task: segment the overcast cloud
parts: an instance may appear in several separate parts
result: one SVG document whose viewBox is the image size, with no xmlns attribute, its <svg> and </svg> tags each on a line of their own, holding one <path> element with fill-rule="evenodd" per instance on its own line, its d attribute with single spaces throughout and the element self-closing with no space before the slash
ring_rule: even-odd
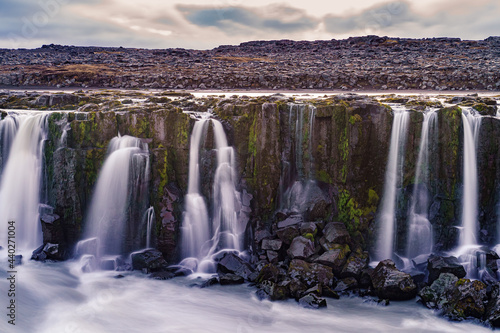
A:
<svg viewBox="0 0 500 333">
<path fill-rule="evenodd" d="M 179 1 L 145 0 L 141 1 L 129 0 L 2 0 L 0 7 L 0 47 L 7 48 L 25 47 L 30 48 L 52 43 L 59 44 L 159 48 L 180 47 L 205 49 L 224 44 L 238 44 L 245 41 L 260 39 L 335 39 L 371 34 L 416 38 L 442 36 L 457 37 L 464 39 L 481 39 L 500 34 L 500 2 L 496 0 L 478 0 L 474 2 L 462 0 L 435 0 L 391 1 L 365 0 L 353 1 L 293 0 L 273 2 L 262 0 L 245 1 L 239 0 L 221 0 L 215 1 L 189 0 Z"/>
</svg>

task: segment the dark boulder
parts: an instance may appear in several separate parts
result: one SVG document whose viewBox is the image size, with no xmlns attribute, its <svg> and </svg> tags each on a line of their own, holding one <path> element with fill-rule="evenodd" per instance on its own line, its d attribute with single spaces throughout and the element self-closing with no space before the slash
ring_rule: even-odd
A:
<svg viewBox="0 0 500 333">
<path fill-rule="evenodd" d="M 240 284 L 244 283 L 244 278 L 238 275 L 230 273 L 225 274 L 221 273 L 223 274 L 219 274 L 219 283 L 222 285 L 229 285 Z"/>
<path fill-rule="evenodd" d="M 438 310 L 444 315 L 454 320 L 462 320 L 470 317 L 482 319 L 486 312 L 487 290 L 485 284 L 479 281 L 471 281 L 467 279 L 459 279 L 454 275 L 450 273 L 443 273 L 433 282 L 431 286 L 423 288 L 419 293 L 422 301 L 427 307 Z"/>
<path fill-rule="evenodd" d="M 300 224 L 304 222 L 303 217 L 300 215 L 292 215 L 279 222 L 278 223 L 277 225 L 278 229 L 287 228 L 285 227 L 294 226 L 300 226 Z"/>
<path fill-rule="evenodd" d="M 274 301 L 279 300 L 286 300 L 289 296 L 288 283 L 286 282 L 275 283 L 271 281 L 264 281 L 258 285 L 259 290 L 255 293 L 260 300 L 267 299 Z"/>
<path fill-rule="evenodd" d="M 496 327 L 500 327 L 500 283 L 498 283 L 492 288 L 491 297 L 489 303 L 488 303 L 486 315 L 486 320 Z"/>
<path fill-rule="evenodd" d="M 423 304 L 429 308 L 441 310 L 446 302 L 446 299 L 442 298 L 445 294 L 449 293 L 454 287 L 458 279 L 456 276 L 450 273 L 442 273 L 431 285 L 423 288 L 418 294 Z"/>
<path fill-rule="evenodd" d="M 331 267 L 316 263 L 308 263 L 303 260 L 297 259 L 293 259 L 290 263 L 288 270 L 288 275 L 293 279 L 297 279 L 308 288 L 310 288 L 319 283 L 323 286 L 332 286 L 334 280 L 334 276 Z"/>
<path fill-rule="evenodd" d="M 340 278 L 352 277 L 359 281 L 363 270 L 368 266 L 369 257 L 367 252 L 353 252 L 348 258 L 346 263 L 340 274 Z"/>
<path fill-rule="evenodd" d="M 254 273 L 254 271 L 250 265 L 242 259 L 233 253 L 225 253 L 222 258 L 218 261 L 217 266 L 217 272 L 227 274 L 234 274 L 239 276 L 246 280 L 252 280 L 257 276 Z"/>
<path fill-rule="evenodd" d="M 429 272 L 428 282 L 430 285 L 434 281 L 439 277 L 441 273 L 450 273 L 458 277 L 458 278 L 462 278 L 466 276 L 466 272 L 464 268 L 460 263 L 457 258 L 452 256 L 448 257 L 435 256 L 431 256 L 428 260 L 427 268 Z"/>
<path fill-rule="evenodd" d="M 326 307 L 327 303 L 325 299 L 317 296 L 315 294 L 311 293 L 299 299 L 299 304 L 305 308 L 312 309 L 318 309 L 322 307 Z"/>
<path fill-rule="evenodd" d="M 279 251 L 281 248 L 283 242 L 279 239 L 272 240 L 270 239 L 263 239 L 262 242 L 261 248 L 264 250 L 268 250 Z"/>
<path fill-rule="evenodd" d="M 277 283 L 279 279 L 280 272 L 278 268 L 275 265 L 271 264 L 266 264 L 260 271 L 256 281 L 260 283 L 264 281 L 269 281 Z"/>
<path fill-rule="evenodd" d="M 132 270 L 141 270 L 145 269 L 148 271 L 156 271 L 161 270 L 167 267 L 168 265 L 163 256 L 161 252 L 155 249 L 146 249 L 146 250 L 135 252 L 131 254 L 132 266 Z"/>
<path fill-rule="evenodd" d="M 345 244 L 350 242 L 350 236 L 344 224 L 340 222 L 331 222 L 326 225 L 323 230 L 324 237 L 329 243 L 340 244 Z"/>
<path fill-rule="evenodd" d="M 352 277 L 348 277 L 338 281 L 336 286 L 334 289 L 335 292 L 343 292 L 351 290 L 358 288 L 358 283 L 356 279 Z"/>
<path fill-rule="evenodd" d="M 290 245 L 295 237 L 299 236 L 299 230 L 298 226 L 291 226 L 280 229 L 278 229 L 276 233 L 280 240 L 285 244 Z"/>
<path fill-rule="evenodd" d="M 372 283 L 374 288 L 375 294 L 380 298 L 392 300 L 406 300 L 414 298 L 417 293 L 417 287 L 409 274 L 399 271 L 392 260 L 389 259 L 381 261 L 374 270 L 371 276 Z"/>
<path fill-rule="evenodd" d="M 324 253 L 318 258 L 313 262 L 316 262 L 327 266 L 332 267 L 333 272 L 337 275 L 339 275 L 343 268 L 343 267 L 347 260 L 348 253 L 346 249 L 340 248 L 341 249 L 336 249 L 328 251 Z"/>
<path fill-rule="evenodd" d="M 304 259 L 308 258 L 314 254 L 315 250 L 314 245 L 311 240 L 306 238 L 302 236 L 297 236 L 299 237 L 294 238 L 287 252 L 289 256 L 293 259 L 297 258 L 298 259 Z"/>
<path fill-rule="evenodd" d="M 33 251 L 31 259 L 33 260 L 40 261 L 44 261 L 48 259 L 53 260 L 63 260 L 64 258 L 62 254 L 59 250 L 59 244 L 46 243 L 35 250 Z"/>
</svg>

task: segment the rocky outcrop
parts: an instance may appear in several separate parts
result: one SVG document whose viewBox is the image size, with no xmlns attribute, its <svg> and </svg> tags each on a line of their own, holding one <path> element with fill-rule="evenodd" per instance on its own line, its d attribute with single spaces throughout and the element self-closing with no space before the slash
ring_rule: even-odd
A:
<svg viewBox="0 0 500 333">
<path fill-rule="evenodd" d="M 279 40 L 246 42 L 239 45 L 223 45 L 211 50 L 162 49 L 154 50 L 128 48 L 84 47 L 53 45 L 45 45 L 37 49 L 0 49 L 0 85 L 25 87 L 30 86 L 121 88 L 218 89 L 380 89 L 467 90 L 471 89 L 500 90 L 500 78 L 498 74 L 498 43 L 495 37 L 473 41 L 462 41 L 456 38 L 440 38 L 410 39 L 393 37 L 365 36 L 340 40 L 304 41 Z"/>
</svg>

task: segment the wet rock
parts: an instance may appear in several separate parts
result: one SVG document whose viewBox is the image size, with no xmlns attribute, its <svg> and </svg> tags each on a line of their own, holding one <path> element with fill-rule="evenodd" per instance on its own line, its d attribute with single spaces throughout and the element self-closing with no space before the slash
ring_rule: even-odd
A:
<svg viewBox="0 0 500 333">
<path fill-rule="evenodd" d="M 417 293 L 417 288 L 411 276 L 398 270 L 392 260 L 388 259 L 379 263 L 372 273 L 371 278 L 375 293 L 380 298 L 386 298 L 392 300 L 407 300 L 415 297 Z"/>
<path fill-rule="evenodd" d="M 442 273 L 431 285 L 423 288 L 418 294 L 421 299 L 422 303 L 429 308 L 433 309 L 437 309 L 441 310 L 443 306 L 447 299 L 441 299 L 441 297 L 453 289 L 458 279 L 456 276 L 450 273 Z"/>
<path fill-rule="evenodd" d="M 217 264 L 217 269 L 218 273 L 233 274 L 240 276 L 246 280 L 250 280 L 254 275 L 254 271 L 249 264 L 239 257 L 233 253 L 226 253 L 219 261 Z"/>
<path fill-rule="evenodd" d="M 244 283 L 244 278 L 240 276 L 235 274 L 228 273 L 226 274 L 219 274 L 219 283 L 222 285 L 227 285 L 240 284 Z"/>
<path fill-rule="evenodd" d="M 359 280 L 359 284 L 361 288 L 369 288 L 373 286 L 372 282 L 371 277 L 373 273 L 374 269 L 370 267 L 365 267 L 361 272 L 361 274 Z"/>
<path fill-rule="evenodd" d="M 266 229 L 260 229 L 262 230 L 257 230 L 255 233 L 254 238 L 257 243 L 259 243 L 266 238 L 270 238 L 271 236 L 270 232 Z"/>
<path fill-rule="evenodd" d="M 348 232 L 344 224 L 340 222 L 331 222 L 324 226 L 323 233 L 326 240 L 331 243 L 343 244 L 351 242 L 350 241 L 350 237 Z"/>
<path fill-rule="evenodd" d="M 82 272 L 87 273 L 89 273 L 95 271 L 97 268 L 97 261 L 94 255 L 83 255 L 80 259 L 80 264 Z"/>
<path fill-rule="evenodd" d="M 33 260 L 40 261 L 44 261 L 48 259 L 55 260 L 61 260 L 63 259 L 60 252 L 59 251 L 59 244 L 46 243 L 35 250 L 33 251 L 31 259 Z"/>
<path fill-rule="evenodd" d="M 459 279 L 450 293 L 444 295 L 448 303 L 444 308 L 444 314 L 448 316 L 452 319 L 464 319 L 469 317 L 482 318 L 486 310 L 485 306 L 487 297 L 486 285 L 479 281 L 471 281 L 467 279 Z"/>
<path fill-rule="evenodd" d="M 278 252 L 270 250 L 267 250 L 266 252 L 268 261 L 272 263 L 276 263 L 278 260 L 279 255 Z"/>
<path fill-rule="evenodd" d="M 159 280 L 167 280 L 172 278 L 175 277 L 175 274 L 171 272 L 167 271 L 162 271 L 158 272 L 155 272 L 151 273 L 148 277 L 152 279 Z"/>
<path fill-rule="evenodd" d="M 303 234 L 310 234 L 314 236 L 315 236 L 318 230 L 316 223 L 312 222 L 304 222 L 306 223 L 302 223 L 300 227 L 300 233 Z"/>
<path fill-rule="evenodd" d="M 283 242 L 281 240 L 277 239 L 276 240 L 264 239 L 262 242 L 261 248 L 264 250 L 268 250 L 279 251 L 281 248 Z"/>
<path fill-rule="evenodd" d="M 423 288 L 419 293 L 422 301 L 429 308 L 440 310 L 442 314 L 454 320 L 461 320 L 469 317 L 482 318 L 486 311 L 487 290 L 485 284 L 479 281 L 471 281 L 467 279 L 459 279 L 454 275 L 450 273 L 443 273 L 434 281 L 431 286 Z"/>
<path fill-rule="evenodd" d="M 346 264 L 340 273 L 340 277 L 343 278 L 352 277 L 358 280 L 360 279 L 362 272 L 368 265 L 369 258 L 368 257 L 368 253 L 364 252 L 365 253 L 353 252 L 349 257 Z"/>
<path fill-rule="evenodd" d="M 452 256 L 448 257 L 435 256 L 431 256 L 428 260 L 427 268 L 429 272 L 428 282 L 431 283 L 439 277 L 441 273 L 450 273 L 460 278 L 465 277 L 466 273 L 465 269 L 459 262 L 457 258 Z"/>
<path fill-rule="evenodd" d="M 343 292 L 355 289 L 358 287 L 358 283 L 356 279 L 351 277 L 347 277 L 349 278 L 345 278 L 338 281 L 336 286 L 334 289 L 335 292 Z"/>
<path fill-rule="evenodd" d="M 318 258 L 313 262 L 316 262 L 327 266 L 332 267 L 333 272 L 337 275 L 339 275 L 343 268 L 343 267 L 347 260 L 348 251 L 345 247 L 338 249 L 330 250 L 324 253 Z"/>
<path fill-rule="evenodd" d="M 298 227 L 294 226 L 290 226 L 285 228 L 277 230 L 277 235 L 283 243 L 289 245 L 292 243 L 293 239 L 299 235 L 299 231 Z"/>
<path fill-rule="evenodd" d="M 288 276 L 293 279 L 297 279 L 308 288 L 309 288 L 319 283 L 323 286 L 332 286 L 334 280 L 334 276 L 331 267 L 316 263 L 307 263 L 306 261 L 298 259 L 293 259 L 289 265 L 288 272 Z"/>
<path fill-rule="evenodd" d="M 155 249 L 145 249 L 147 250 L 131 253 L 132 267 L 133 270 L 141 270 L 146 269 L 149 271 L 153 271 L 160 270 L 167 267 L 168 265 L 163 256 L 161 252 Z"/>
<path fill-rule="evenodd" d="M 279 230 L 280 229 L 285 228 L 291 226 L 300 225 L 303 221 L 303 217 L 300 215 L 292 215 L 285 219 L 285 220 L 278 222 L 277 226 Z"/>
<path fill-rule="evenodd" d="M 487 311 L 485 317 L 488 322 L 495 327 L 500 327 L 500 284 L 497 283 L 492 289 L 490 300 L 487 307 Z"/>
<path fill-rule="evenodd" d="M 289 298 L 288 288 L 285 283 L 281 282 L 279 283 L 275 283 L 271 281 L 267 280 L 258 285 L 259 290 L 255 293 L 260 300 L 267 299 L 274 301 L 279 300 L 285 300 Z"/>
<path fill-rule="evenodd" d="M 275 283 L 279 281 L 279 277 L 280 273 L 279 269 L 274 265 L 272 264 L 266 264 L 260 271 L 256 281 L 260 283 L 267 280 L 268 281 L 275 282 Z"/>
<path fill-rule="evenodd" d="M 301 259 L 305 259 L 309 257 L 314 254 L 315 249 L 314 248 L 314 244 L 308 239 L 302 236 L 297 236 L 299 237 L 294 238 L 287 252 L 290 257 L 293 258 Z"/>
<path fill-rule="evenodd" d="M 305 308 L 312 309 L 318 309 L 322 307 L 326 307 L 327 303 L 325 299 L 317 296 L 315 294 L 311 293 L 299 299 L 299 304 Z"/>
</svg>

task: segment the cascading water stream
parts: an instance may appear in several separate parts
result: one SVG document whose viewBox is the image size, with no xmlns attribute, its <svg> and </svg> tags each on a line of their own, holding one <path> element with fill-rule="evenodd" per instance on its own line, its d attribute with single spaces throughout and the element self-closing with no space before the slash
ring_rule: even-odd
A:
<svg viewBox="0 0 500 333">
<path fill-rule="evenodd" d="M 205 119 L 200 119 L 194 125 L 190 142 L 189 169 L 188 188 L 188 192 L 185 197 L 185 210 L 183 216 L 183 221 L 181 234 L 182 238 L 182 252 L 183 258 L 204 258 L 208 253 L 206 243 L 211 239 L 209 221 L 208 210 L 200 189 L 200 174 L 199 159 L 201 142 L 209 122 Z"/>
<path fill-rule="evenodd" d="M 0 121 L 0 176 L 7 162 L 11 147 L 18 129 L 19 125 L 17 117 L 14 115 L 7 115 L 4 119 Z"/>
<path fill-rule="evenodd" d="M 408 218 L 409 222 L 407 248 L 407 257 L 411 259 L 424 254 L 431 254 L 433 246 L 433 239 L 432 226 L 428 218 L 429 200 L 429 194 L 428 190 L 429 182 L 429 154 L 430 146 L 436 137 L 437 131 L 437 113 L 433 109 L 424 114 L 419 150 L 415 180 Z"/>
<path fill-rule="evenodd" d="M 288 122 L 289 126 L 289 141 L 290 146 L 283 157 L 283 165 L 282 174 L 280 178 L 280 209 L 284 212 L 302 214 L 307 208 L 307 202 L 312 192 L 317 190 L 317 186 L 314 180 L 314 161 L 312 153 L 312 138 L 314 127 L 314 122 L 316 109 L 313 105 L 291 104 L 289 108 Z M 306 157 L 304 159 L 304 149 L 308 150 Z M 305 124 L 306 119 L 309 124 Z M 304 163 L 305 159 L 308 163 Z"/>
<path fill-rule="evenodd" d="M 482 117 L 474 113 L 471 108 L 462 108 L 462 120 L 464 137 L 463 174 L 463 190 L 461 220 L 462 220 L 460 231 L 459 244 L 454 254 L 460 259 L 466 270 L 468 278 L 478 278 L 479 261 L 482 254 L 480 250 L 479 240 L 478 199 L 478 175 L 476 151 L 481 123 Z"/>
<path fill-rule="evenodd" d="M 106 255 L 121 255 L 125 249 L 124 243 L 127 238 L 127 223 L 130 218 L 131 211 L 130 207 L 133 203 L 132 193 L 140 178 L 147 179 L 148 175 L 140 175 L 148 172 L 149 155 L 147 145 L 137 138 L 129 136 L 119 136 L 112 139 L 108 147 L 107 157 L 98 178 L 86 220 L 85 239 L 98 239 L 97 258 Z"/>
<path fill-rule="evenodd" d="M 462 227 L 459 244 L 460 247 L 477 245 L 478 241 L 478 177 L 476 151 L 477 141 L 481 121 L 481 117 L 473 115 L 471 110 L 462 110 L 462 117 L 464 137 L 463 177 L 462 221 Z"/>
<path fill-rule="evenodd" d="M 146 227 L 146 248 L 151 248 L 152 246 L 152 236 L 155 218 L 154 208 L 153 207 L 149 207 L 146 211 L 145 215 Z"/>
<path fill-rule="evenodd" d="M 2 136 L 3 154 L 7 151 L 8 158 L 3 161 L 4 167 L 0 181 L 0 229 L 1 241 L 5 246 L 7 239 L 8 221 L 15 221 L 16 235 L 16 249 L 31 250 L 39 246 L 42 242 L 42 236 L 39 215 L 40 197 L 42 177 L 44 143 L 47 137 L 47 125 L 48 113 L 30 113 L 32 114 L 10 115 L 2 121 Z M 18 127 L 17 132 L 14 130 Z"/>
<path fill-rule="evenodd" d="M 182 230 L 182 251 L 184 259 L 180 264 L 198 272 L 209 273 L 215 269 L 212 257 L 218 250 L 230 250 L 243 251 L 242 237 L 247 226 L 239 218 L 241 207 L 241 195 L 236 189 L 236 166 L 234 150 L 228 144 L 222 124 L 214 119 L 199 119 L 195 124 L 191 135 L 189 171 L 188 192 L 185 198 L 186 202 Z M 200 150 L 202 139 L 206 133 L 209 121 L 213 124 L 213 128 L 217 154 L 217 166 L 214 174 L 212 216 L 209 215 L 205 199 L 202 195 L 200 189 Z"/>
<path fill-rule="evenodd" d="M 396 213 L 396 203 L 398 191 L 402 184 L 404 157 L 404 152 L 407 134 L 407 128 L 409 116 L 409 112 L 403 107 L 393 107 L 394 116 L 391 134 L 390 146 L 384 185 L 384 192 L 377 217 L 377 222 L 379 230 L 374 251 L 374 259 L 378 261 L 386 259 L 392 259 L 394 254 Z"/>
</svg>

